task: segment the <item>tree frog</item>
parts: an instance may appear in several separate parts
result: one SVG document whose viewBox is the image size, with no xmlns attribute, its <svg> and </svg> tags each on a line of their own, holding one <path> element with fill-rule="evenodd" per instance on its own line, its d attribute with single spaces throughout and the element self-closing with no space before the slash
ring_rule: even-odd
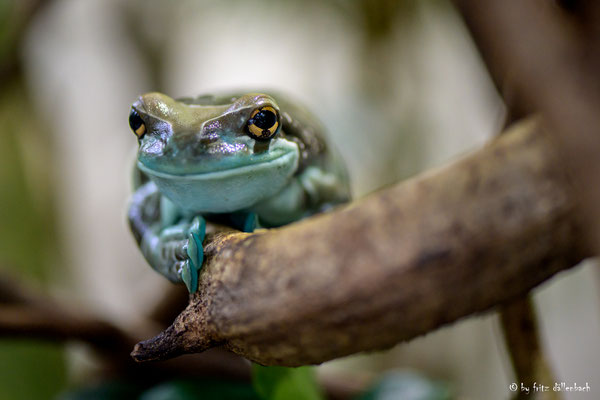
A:
<svg viewBox="0 0 600 400">
<path fill-rule="evenodd" d="M 282 97 L 258 93 L 213 95 L 176 99 L 155 92 L 142 95 L 132 105 L 129 116 L 129 124 L 139 143 L 134 176 L 135 191 L 130 202 L 128 217 L 132 232 L 145 258 L 154 269 L 173 282 L 184 282 L 191 294 L 197 290 L 198 274 L 203 262 L 203 243 L 207 220 L 226 224 L 249 233 L 259 227 L 278 227 L 322 211 L 349 199 L 350 193 L 345 167 L 326 140 L 319 125 L 306 110 Z"/>
</svg>

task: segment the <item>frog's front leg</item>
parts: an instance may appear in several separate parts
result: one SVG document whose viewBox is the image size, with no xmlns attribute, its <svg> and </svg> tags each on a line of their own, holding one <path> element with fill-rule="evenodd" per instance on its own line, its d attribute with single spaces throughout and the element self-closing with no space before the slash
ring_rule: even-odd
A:
<svg viewBox="0 0 600 400">
<path fill-rule="evenodd" d="M 205 233 L 205 219 L 199 216 L 190 221 L 184 221 L 172 226 L 163 228 L 157 223 L 143 235 L 140 245 L 141 250 L 147 260 L 154 269 L 173 282 L 183 281 L 191 294 L 197 290 L 198 274 L 203 262 L 203 250 L 202 243 Z"/>
<path fill-rule="evenodd" d="M 132 199 L 129 210 L 129 219 L 131 228 L 145 258 L 154 269 L 173 282 L 184 282 L 191 294 L 197 290 L 198 272 L 202 265 L 203 259 L 203 250 L 202 243 L 205 233 L 205 220 L 201 216 L 182 218 L 171 208 L 167 206 L 169 202 L 164 199 L 153 182 L 148 182 L 136 190 Z"/>
</svg>

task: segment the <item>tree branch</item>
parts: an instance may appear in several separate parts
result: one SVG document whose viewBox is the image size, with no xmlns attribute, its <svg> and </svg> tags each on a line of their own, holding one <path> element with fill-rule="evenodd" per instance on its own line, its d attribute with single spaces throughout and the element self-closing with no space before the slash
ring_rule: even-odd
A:
<svg viewBox="0 0 600 400">
<path fill-rule="evenodd" d="M 198 293 L 191 296 L 190 303 L 169 328 L 156 337 L 135 346 L 131 356 L 138 361 L 165 359 L 185 353 L 201 352 L 218 344 L 257 363 L 293 366 L 318 363 L 357 352 L 384 349 L 471 314 L 483 311 L 522 295 L 557 272 L 573 266 L 589 253 L 579 245 L 571 186 L 539 124 L 531 120 L 517 126 L 480 151 L 447 167 L 391 187 L 336 211 L 278 229 L 254 233 L 220 233 L 210 236 L 205 244 L 206 261 L 200 277 Z"/>
<path fill-rule="evenodd" d="M 588 237 L 595 249 L 600 250 L 600 188 L 596 183 L 600 178 L 600 164 L 597 160 L 600 149 L 600 82 L 597 71 L 600 67 L 599 42 L 594 35 L 589 36 L 590 31 L 574 25 L 571 16 L 551 1 L 539 0 L 496 0 L 484 2 L 473 0 L 453 0 L 464 17 L 479 47 L 487 57 L 488 66 L 503 81 L 503 92 L 529 111 L 540 112 L 550 128 L 549 132 L 560 150 L 561 163 L 566 166 L 573 180 L 583 217 L 587 222 L 583 239 Z M 591 10 L 590 15 L 600 15 L 598 11 Z M 591 6 L 597 2 L 586 2 Z"/>
</svg>

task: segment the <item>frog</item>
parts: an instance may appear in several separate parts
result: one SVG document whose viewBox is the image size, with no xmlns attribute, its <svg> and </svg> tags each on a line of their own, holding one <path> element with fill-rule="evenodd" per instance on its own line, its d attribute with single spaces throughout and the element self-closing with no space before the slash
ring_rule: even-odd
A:
<svg viewBox="0 0 600 400">
<path fill-rule="evenodd" d="M 130 228 L 143 256 L 153 269 L 174 283 L 184 283 L 190 293 L 197 292 L 199 275 L 204 259 L 204 242 L 208 222 L 226 225 L 244 232 L 280 227 L 328 210 L 348 201 L 351 197 L 347 170 L 337 150 L 333 148 L 320 123 L 307 109 L 281 94 L 237 91 L 174 99 L 157 91 L 140 95 L 130 108 L 129 125 L 138 142 L 137 156 L 134 167 L 134 191 L 129 203 L 128 218 Z"/>
</svg>

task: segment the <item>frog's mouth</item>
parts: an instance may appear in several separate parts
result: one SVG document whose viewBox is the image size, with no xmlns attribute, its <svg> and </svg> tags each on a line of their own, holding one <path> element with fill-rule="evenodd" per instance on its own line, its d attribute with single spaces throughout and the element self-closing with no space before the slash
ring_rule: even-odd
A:
<svg viewBox="0 0 600 400">
<path fill-rule="evenodd" d="M 249 208 L 258 203 L 277 194 L 289 183 L 290 179 L 298 170 L 299 154 L 298 146 L 292 142 L 282 145 L 278 152 L 269 152 L 243 157 L 241 167 L 237 161 L 230 168 L 180 174 L 162 171 L 147 166 L 142 161 L 138 161 L 138 166 L 141 171 L 147 174 L 163 194 L 182 210 L 191 213 L 225 213 Z"/>
<path fill-rule="evenodd" d="M 242 175 L 247 174 L 250 180 L 253 174 L 259 170 L 296 168 L 299 156 L 299 151 L 296 143 L 283 140 L 274 140 L 271 144 L 269 150 L 261 153 L 246 153 L 227 155 L 222 154 L 201 156 L 190 160 L 184 156 L 176 156 L 171 159 L 162 157 L 156 158 L 139 157 L 137 163 L 140 170 L 148 175 L 165 179 L 182 179 L 199 180 L 222 179 L 232 175 Z"/>
<path fill-rule="evenodd" d="M 205 170 L 198 172 L 191 169 L 189 171 L 178 173 L 162 170 L 148 166 L 142 161 L 138 160 L 137 164 L 139 169 L 150 176 L 165 179 L 198 181 L 205 180 L 218 180 L 233 176 L 240 176 L 247 175 L 250 181 L 254 174 L 262 170 L 284 170 L 291 169 L 296 170 L 299 156 L 298 151 L 288 151 L 269 157 L 255 157 L 254 160 L 250 157 L 244 157 L 244 161 L 248 161 L 240 166 L 234 165 L 227 166 L 227 163 L 221 163 L 218 167 L 213 170 Z"/>
</svg>

